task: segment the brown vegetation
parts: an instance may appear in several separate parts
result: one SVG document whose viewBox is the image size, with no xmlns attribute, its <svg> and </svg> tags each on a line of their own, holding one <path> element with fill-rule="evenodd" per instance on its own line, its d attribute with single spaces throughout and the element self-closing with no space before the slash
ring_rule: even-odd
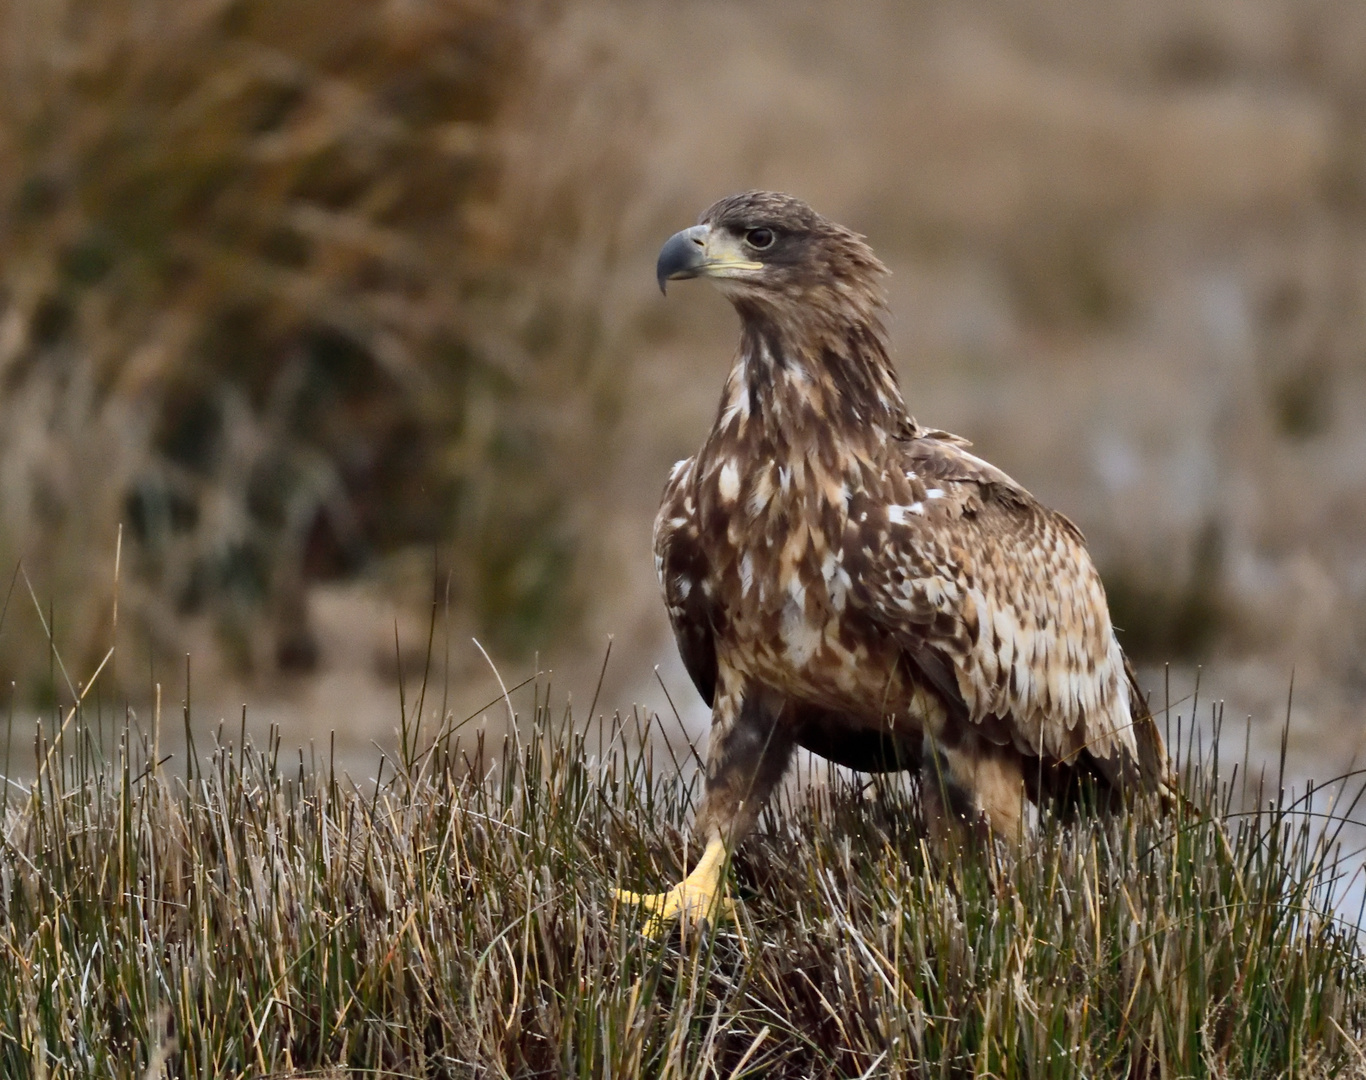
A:
<svg viewBox="0 0 1366 1080">
<path fill-rule="evenodd" d="M 734 862 L 736 923 L 649 937 L 636 910 L 613 906 L 614 889 L 673 880 L 688 856 L 678 825 L 699 794 L 688 745 L 641 749 L 647 723 L 638 712 L 588 735 L 544 684 L 524 689 L 521 738 L 494 743 L 457 722 L 434 729 L 405 724 L 399 754 L 371 790 L 357 789 L 322 754 L 307 762 L 233 731 L 194 760 L 157 768 L 157 735 L 82 712 L 56 742 L 38 747 L 50 764 L 26 793 L 0 793 L 0 1067 L 6 1077 L 382 1076 L 387 1077 L 969 1077 L 1361 1077 L 1366 1026 L 1366 956 L 1361 935 L 1332 911 L 1345 886 L 1330 845 L 1342 822 L 1330 814 L 1326 838 L 1310 827 L 1312 804 L 1286 790 L 1249 815 L 1229 811 L 1250 789 L 1220 781 L 1214 762 L 1187 760 L 1185 810 L 1171 817 L 1050 818 L 1022 860 L 930 858 L 914 788 L 832 774 L 772 806 Z"/>
<path fill-rule="evenodd" d="M 518 276 L 517 209 L 502 200 L 501 121 L 546 14 L 538 3 L 437 2 L 410 4 L 94 0 L 66 5 L 7 5 L 0 13 L 6 49 L 0 110 L 0 441 L 4 507 L 0 554 L 7 573 L 21 557 L 70 659 L 85 659 L 111 612 L 116 532 L 123 524 L 122 641 L 167 657 L 184 650 L 187 619 L 207 614 L 217 647 L 237 671 L 313 668 L 318 652 L 307 608 L 311 582 L 349 577 L 412 545 L 440 551 L 435 575 L 472 626 L 508 652 L 540 642 L 563 621 L 572 599 L 572 547 L 553 461 L 588 443 L 587 425 L 547 427 L 546 418 L 594 394 L 580 377 L 582 342 L 564 339 L 552 292 Z M 46 669 L 44 636 L 11 626 L 0 664 L 5 681 Z"/>
</svg>

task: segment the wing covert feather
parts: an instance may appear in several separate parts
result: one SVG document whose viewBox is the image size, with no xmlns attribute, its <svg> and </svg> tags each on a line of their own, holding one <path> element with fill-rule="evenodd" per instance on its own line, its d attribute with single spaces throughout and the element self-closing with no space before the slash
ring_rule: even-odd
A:
<svg viewBox="0 0 1366 1080">
<path fill-rule="evenodd" d="M 1014 743 L 1021 752 L 1061 762 L 1087 752 L 1110 782 L 1117 785 L 1138 779 L 1142 771 L 1132 715 L 1129 673 L 1109 619 L 1103 587 L 1079 531 L 1067 519 L 1045 508 L 1006 474 L 966 451 L 963 442 L 928 432 L 905 442 L 900 475 L 885 477 L 853 512 L 844 552 L 856 585 L 852 599 L 902 642 L 912 660 L 927 650 L 949 660 L 967 716 L 988 738 Z"/>
</svg>

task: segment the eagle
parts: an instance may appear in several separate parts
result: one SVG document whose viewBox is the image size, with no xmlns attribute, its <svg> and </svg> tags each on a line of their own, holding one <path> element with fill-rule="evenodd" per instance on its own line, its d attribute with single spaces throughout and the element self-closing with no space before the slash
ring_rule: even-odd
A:
<svg viewBox="0 0 1366 1080">
<path fill-rule="evenodd" d="M 654 927 L 673 917 L 711 917 L 725 906 L 722 877 L 728 854 L 749 832 L 797 746 L 855 770 L 918 769 L 927 829 L 939 847 L 994 837 L 1018 841 L 1033 825 L 1039 804 L 1078 789 L 1078 781 L 1120 806 L 1169 790 L 1166 750 L 1113 628 L 1101 579 L 1076 525 L 1040 503 L 1008 474 L 971 453 L 967 439 L 919 425 L 908 412 L 889 353 L 882 265 L 864 239 L 789 194 L 753 191 L 721 199 L 664 244 L 657 262 L 657 283 L 700 277 L 712 279 L 740 316 L 740 344 L 710 433 L 696 455 L 673 466 L 653 529 L 655 561 L 673 631 L 687 671 L 712 713 L 702 800 L 693 827 L 705 846 L 699 862 L 680 884 L 663 894 L 617 894 L 645 908 Z"/>
</svg>

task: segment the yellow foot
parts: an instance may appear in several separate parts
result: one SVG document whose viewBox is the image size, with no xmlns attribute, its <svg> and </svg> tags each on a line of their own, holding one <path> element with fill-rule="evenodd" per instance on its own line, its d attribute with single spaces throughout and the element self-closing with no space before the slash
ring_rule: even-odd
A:
<svg viewBox="0 0 1366 1080">
<path fill-rule="evenodd" d="M 664 893 L 643 894 L 622 890 L 616 890 L 616 899 L 624 903 L 636 905 L 648 913 L 643 928 L 649 936 L 660 937 L 672 920 L 681 918 L 685 924 L 695 924 L 704 918 L 714 922 L 722 915 L 735 920 L 735 902 L 725 893 L 722 875 L 725 858 L 724 844 L 716 839 L 709 842 L 696 868 L 678 885 Z"/>
</svg>

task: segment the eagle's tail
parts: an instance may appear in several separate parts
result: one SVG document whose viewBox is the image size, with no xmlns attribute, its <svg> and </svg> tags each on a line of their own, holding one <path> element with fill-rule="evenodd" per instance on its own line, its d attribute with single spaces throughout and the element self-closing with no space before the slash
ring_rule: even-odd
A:
<svg viewBox="0 0 1366 1080">
<path fill-rule="evenodd" d="M 1164 810 L 1170 811 L 1186 803 L 1180 792 L 1179 783 L 1169 761 L 1163 736 L 1144 695 L 1139 687 L 1133 666 L 1127 656 L 1124 661 L 1130 696 L 1130 708 L 1138 754 L 1139 781 L 1143 791 L 1156 793 Z"/>
</svg>

